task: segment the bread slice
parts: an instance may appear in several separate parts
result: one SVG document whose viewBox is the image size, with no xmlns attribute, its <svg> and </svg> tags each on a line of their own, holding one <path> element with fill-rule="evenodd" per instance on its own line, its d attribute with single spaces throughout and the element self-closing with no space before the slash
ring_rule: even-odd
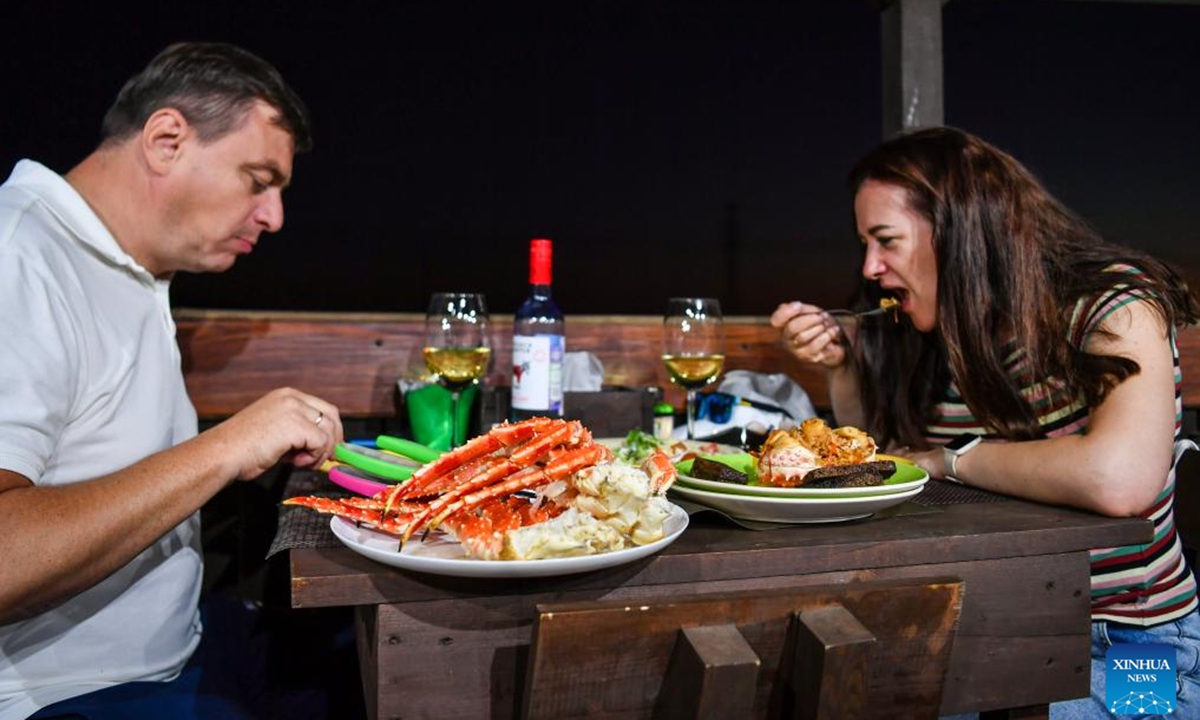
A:
<svg viewBox="0 0 1200 720">
<path fill-rule="evenodd" d="M 746 485 L 749 481 L 748 476 L 723 463 L 698 456 L 693 462 L 691 476 L 700 479 L 728 483 Z"/>
<path fill-rule="evenodd" d="M 885 479 L 895 473 L 896 469 L 895 463 L 891 461 L 877 461 L 867 463 L 824 466 L 816 468 L 805 475 L 801 486 L 816 488 L 858 487 L 881 485 Z"/>
</svg>

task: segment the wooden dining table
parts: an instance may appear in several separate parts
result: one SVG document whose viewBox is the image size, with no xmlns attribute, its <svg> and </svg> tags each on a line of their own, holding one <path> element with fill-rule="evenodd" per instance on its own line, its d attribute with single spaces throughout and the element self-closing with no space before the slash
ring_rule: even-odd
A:
<svg viewBox="0 0 1200 720">
<path fill-rule="evenodd" d="M 517 718 L 523 713 L 533 625 L 546 604 L 633 601 L 643 604 L 726 594 L 767 593 L 814 586 L 852 589 L 874 583 L 917 578 L 956 578 L 964 589 L 940 692 L 939 714 L 994 710 L 984 717 L 1040 717 L 1053 701 L 1087 695 L 1090 686 L 1089 549 L 1151 542 L 1153 529 L 1146 519 L 1108 517 L 1009 498 L 932 480 L 916 498 L 868 518 L 846 522 L 798 524 L 751 530 L 712 512 L 693 513 L 688 527 L 672 544 L 650 557 L 614 567 L 558 577 L 493 579 L 424 574 L 390 567 L 358 555 L 328 536 L 328 517 L 303 516 L 312 525 L 306 543 L 284 543 L 290 567 L 293 608 L 354 606 L 366 706 L 371 718 Z M 869 707 L 867 717 L 900 717 L 895 705 Z M 287 493 L 310 492 L 314 479 L 300 474 Z M 766 717 L 771 711 L 759 702 L 754 715 Z M 577 653 L 588 654 L 589 646 L 582 641 Z M 287 506 L 280 513 L 308 512 Z"/>
</svg>

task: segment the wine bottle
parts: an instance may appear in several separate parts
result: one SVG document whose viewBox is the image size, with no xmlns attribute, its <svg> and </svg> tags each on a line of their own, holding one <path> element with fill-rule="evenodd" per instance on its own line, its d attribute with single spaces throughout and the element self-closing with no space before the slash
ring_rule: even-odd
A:
<svg viewBox="0 0 1200 720">
<path fill-rule="evenodd" d="M 552 241 L 548 239 L 532 239 L 530 245 L 530 294 L 517 310 L 514 318 L 512 394 L 511 415 L 514 422 L 538 416 L 559 417 L 563 411 L 563 371 L 565 322 L 561 311 L 551 296 L 552 270 Z"/>
</svg>

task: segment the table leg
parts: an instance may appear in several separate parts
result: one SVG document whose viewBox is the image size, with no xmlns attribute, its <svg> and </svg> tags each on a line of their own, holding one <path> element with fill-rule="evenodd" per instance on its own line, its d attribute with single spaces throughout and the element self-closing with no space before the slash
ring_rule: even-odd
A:
<svg viewBox="0 0 1200 720">
<path fill-rule="evenodd" d="M 517 685 L 527 664 L 531 621 L 515 613 L 519 608 L 527 618 L 530 610 L 521 603 L 502 602 L 490 607 L 484 602 L 468 599 L 445 602 L 371 605 L 356 606 L 357 638 L 367 714 L 371 720 L 478 720 L 516 720 L 520 699 Z"/>
<path fill-rule="evenodd" d="M 723 720 L 727 718 L 743 718 L 752 716 L 758 672 L 762 662 L 734 624 L 681 628 L 656 705 L 654 717 L 685 718 L 696 720 Z"/>
<path fill-rule="evenodd" d="M 379 670 L 376 634 L 378 619 L 378 606 L 370 605 L 355 606 L 355 620 L 356 640 L 364 697 L 364 704 L 369 720 L 379 720 Z"/>
<path fill-rule="evenodd" d="M 798 612 L 794 615 L 799 624 L 795 650 L 794 676 L 792 682 L 795 694 L 795 720 L 823 720 L 835 718 L 866 718 L 866 707 L 868 667 L 876 638 L 856 617 L 840 604 L 835 603 L 828 606 Z"/>
</svg>

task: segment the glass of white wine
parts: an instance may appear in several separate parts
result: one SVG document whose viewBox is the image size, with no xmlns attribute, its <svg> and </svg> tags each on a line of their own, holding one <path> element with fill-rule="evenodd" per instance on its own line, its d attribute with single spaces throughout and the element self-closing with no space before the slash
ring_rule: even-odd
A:
<svg viewBox="0 0 1200 720">
<path fill-rule="evenodd" d="M 427 368 L 439 377 L 452 394 L 450 448 L 456 447 L 458 436 L 459 399 L 462 390 L 475 383 L 486 374 L 491 354 L 488 330 L 489 321 L 484 295 L 475 293 L 433 293 L 427 313 L 424 358 Z"/>
<path fill-rule="evenodd" d="M 725 359 L 722 314 L 719 301 L 712 298 L 670 298 L 664 319 L 662 359 L 671 382 L 687 391 L 687 434 L 689 439 L 694 438 L 696 390 L 715 381 L 722 371 Z"/>
</svg>

